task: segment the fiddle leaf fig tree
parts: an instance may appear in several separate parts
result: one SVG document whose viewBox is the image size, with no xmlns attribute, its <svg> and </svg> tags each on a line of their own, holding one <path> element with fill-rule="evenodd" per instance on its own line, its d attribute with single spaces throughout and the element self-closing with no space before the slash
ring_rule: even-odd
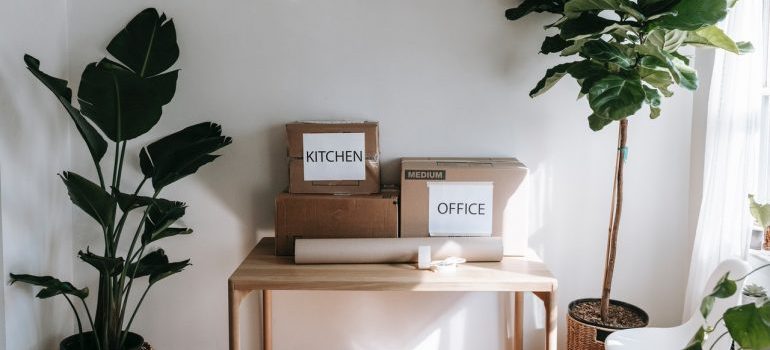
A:
<svg viewBox="0 0 770 350">
<path fill-rule="evenodd" d="M 586 98 L 592 113 L 587 117 L 588 127 L 597 132 L 614 122 L 619 122 L 619 130 L 608 242 L 601 307 L 601 320 L 607 321 L 618 234 L 623 200 L 623 168 L 627 154 L 627 136 L 628 118 L 644 110 L 651 119 L 660 118 L 662 99 L 673 96 L 673 86 L 695 91 L 698 86 L 697 72 L 690 66 L 690 60 L 682 50 L 689 45 L 722 49 L 737 54 L 742 54 L 752 50 L 751 43 L 733 41 L 716 24 L 724 19 L 736 0 L 524 0 L 519 6 L 505 11 L 508 20 L 516 20 L 533 13 L 547 13 L 555 15 L 553 21 L 544 27 L 548 33 L 539 49 L 542 54 L 557 54 L 571 60 L 548 69 L 530 93 L 531 98 L 543 94 L 565 76 L 571 76 L 580 86 L 579 98 Z"/>
<path fill-rule="evenodd" d="M 60 177 L 66 187 L 71 201 L 94 221 L 103 239 L 104 251 L 98 254 L 87 249 L 78 253 L 80 259 L 97 270 L 99 277 L 96 311 L 93 315 L 85 301 L 90 291 L 49 276 L 36 276 L 25 274 L 10 274 L 10 283 L 25 283 L 44 288 L 35 296 L 45 298 L 61 295 L 69 302 L 77 319 L 81 349 L 123 350 L 133 321 L 150 288 L 160 281 L 181 271 L 190 264 L 188 259 L 172 262 L 163 249 L 152 249 L 150 245 L 167 238 L 192 234 L 192 229 L 175 225 L 185 214 L 186 203 L 160 198 L 161 190 L 181 179 L 196 172 L 200 167 L 215 160 L 218 156 L 212 153 L 231 143 L 231 138 L 223 136 L 219 125 L 208 122 L 193 125 L 159 139 L 142 148 L 138 156 L 142 176 L 132 181 L 122 179 L 127 143 L 151 130 L 160 120 L 164 106 L 170 102 L 175 94 L 178 70 L 171 70 L 179 55 L 174 22 L 151 8 L 138 13 L 109 43 L 107 50 L 116 60 L 105 58 L 87 65 L 82 74 L 77 97 L 79 106 L 73 105 L 72 92 L 65 80 L 41 72 L 39 60 L 29 55 L 23 57 L 30 72 L 52 92 L 63 106 L 84 141 L 95 166 L 96 181 L 73 172 L 62 172 Z M 147 282 L 137 303 L 132 304 L 130 296 L 135 286 L 134 281 L 145 278 Z M 92 333 L 84 333 L 83 320 L 72 301 L 74 297 L 81 301 Z M 111 169 L 103 169 L 101 164 L 105 154 L 111 147 L 114 152 Z M 140 210 L 138 222 L 129 219 L 129 212 Z M 139 195 L 149 182 L 152 186 L 149 196 Z M 123 186 L 131 185 L 130 191 L 122 191 Z M 111 175 L 109 183 L 104 175 Z"/>
</svg>

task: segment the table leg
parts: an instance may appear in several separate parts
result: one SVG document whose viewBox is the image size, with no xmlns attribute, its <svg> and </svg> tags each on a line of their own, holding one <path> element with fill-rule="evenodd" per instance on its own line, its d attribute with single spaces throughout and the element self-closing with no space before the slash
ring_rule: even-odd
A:
<svg viewBox="0 0 770 350">
<path fill-rule="evenodd" d="M 262 297 L 262 309 L 263 317 L 262 321 L 263 329 L 263 350 L 272 350 L 273 346 L 272 335 L 272 291 L 268 290 L 264 290 Z"/>
<path fill-rule="evenodd" d="M 524 292 L 514 292 L 514 338 L 513 350 L 523 350 L 523 324 Z"/>
<path fill-rule="evenodd" d="M 535 292 L 534 294 L 540 298 L 543 302 L 546 313 L 546 322 L 545 326 L 546 340 L 546 350 L 557 350 L 557 307 L 556 294 L 555 290 L 550 292 Z"/>
<path fill-rule="evenodd" d="M 244 291 L 235 289 L 230 281 L 228 284 L 228 292 L 229 326 L 229 350 L 240 350 L 239 323 L 239 307 L 243 299 L 249 293 Z"/>
</svg>

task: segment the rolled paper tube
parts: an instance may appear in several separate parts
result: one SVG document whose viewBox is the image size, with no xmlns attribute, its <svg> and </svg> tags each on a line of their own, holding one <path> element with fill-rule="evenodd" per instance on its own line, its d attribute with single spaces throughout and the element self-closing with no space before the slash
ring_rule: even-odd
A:
<svg viewBox="0 0 770 350">
<path fill-rule="evenodd" d="M 295 264 L 333 264 L 356 263 L 413 263 L 418 261 L 418 250 L 420 246 L 430 246 L 432 259 L 441 260 L 451 257 L 458 257 L 463 258 L 470 262 L 484 262 L 501 261 L 503 257 L 503 243 L 500 237 L 429 237 L 424 238 L 368 238 L 296 239 L 295 244 Z"/>
</svg>

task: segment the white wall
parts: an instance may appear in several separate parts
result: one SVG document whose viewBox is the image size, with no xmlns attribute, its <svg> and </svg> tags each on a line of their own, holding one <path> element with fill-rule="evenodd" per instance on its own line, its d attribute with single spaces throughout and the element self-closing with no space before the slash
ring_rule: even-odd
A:
<svg viewBox="0 0 770 350">
<path fill-rule="evenodd" d="M 5 340 L 1 342 L 0 348 L 27 350 L 56 348 L 59 340 L 73 332 L 74 317 L 63 299 L 39 301 L 34 299 L 33 289 L 24 285 L 7 286 L 7 277 L 9 272 L 52 275 L 68 281 L 72 276 L 72 234 L 69 202 L 64 187 L 56 174 L 69 166 L 69 118 L 59 105 L 54 96 L 27 71 L 22 58 L 25 52 L 41 58 L 44 69 L 58 76 L 66 75 L 67 64 L 66 5 L 59 1 L 0 1 L 0 40 L 2 47 L 0 54 L 0 158 L 1 169 L 0 218 L 2 229 L 2 261 L 3 315 Z"/>
<path fill-rule="evenodd" d="M 571 299 L 597 296 L 600 290 L 616 133 L 614 126 L 598 133 L 589 131 L 585 117 L 590 113 L 585 101 L 576 102 L 576 84 L 568 79 L 546 95 L 532 101 L 526 94 L 547 68 L 560 60 L 537 54 L 547 16 L 535 16 L 519 22 L 505 21 L 504 10 L 519 2 L 512 0 L 477 1 L 467 0 L 361 0 L 157 1 L 107 2 L 96 0 L 68 1 L 69 69 L 74 82 L 85 65 L 101 56 L 109 39 L 143 6 L 155 6 L 175 19 L 182 54 L 178 66 L 182 68 L 177 94 L 153 135 L 139 140 L 143 142 L 198 121 L 214 120 L 235 140 L 219 160 L 170 190 L 164 196 L 189 202 L 185 223 L 197 230 L 193 237 L 170 239 L 162 244 L 173 258 L 191 257 L 195 265 L 152 290 L 135 328 L 159 349 L 221 349 L 227 342 L 226 279 L 261 236 L 273 234 L 273 196 L 287 185 L 283 123 L 297 119 L 362 118 L 380 121 L 384 181 L 397 182 L 398 158 L 404 156 L 516 156 L 531 167 L 533 189 L 531 246 L 542 255 L 560 281 L 561 338 L 565 333 L 563 312 Z M 642 116 L 631 120 L 626 199 L 614 296 L 646 308 L 656 326 L 679 323 L 689 255 L 688 212 L 692 95 L 679 90 L 676 97 L 665 103 L 662 118 L 653 122 Z M 279 292 L 275 294 L 275 349 L 501 349 L 505 332 L 498 324 L 502 316 L 498 297 L 486 293 L 450 294 L 406 293 L 327 293 Z M 250 298 L 242 307 L 255 316 L 242 322 L 247 349 L 258 348 L 257 297 Z M 542 314 L 529 310 L 527 348 L 541 348 Z M 77 215 L 74 250 L 98 242 L 86 220 Z M 90 167 L 80 140 L 72 142 L 75 168 L 88 174 Z M 78 281 L 93 279 L 93 272 L 76 264 Z M 136 169 L 135 152 L 128 152 L 131 171 Z M 63 59 L 63 55 L 41 52 L 40 56 Z M 4 226 L 6 245 L 11 226 Z M 12 100 L 26 107 L 32 101 Z"/>
</svg>

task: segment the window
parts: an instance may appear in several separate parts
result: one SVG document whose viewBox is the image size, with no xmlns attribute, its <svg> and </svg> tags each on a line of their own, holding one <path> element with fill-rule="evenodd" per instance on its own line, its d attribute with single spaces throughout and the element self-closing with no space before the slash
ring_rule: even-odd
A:
<svg viewBox="0 0 770 350">
<path fill-rule="evenodd" d="M 761 138 L 760 148 L 759 181 L 757 191 L 764 199 L 770 199 L 770 100 L 770 1 L 764 1 L 763 30 L 763 39 L 764 45 L 758 45 L 762 52 L 755 52 L 755 54 L 761 54 L 764 64 L 764 73 L 763 71 L 764 83 L 761 91 L 762 105 L 762 126 L 763 134 Z"/>
</svg>

